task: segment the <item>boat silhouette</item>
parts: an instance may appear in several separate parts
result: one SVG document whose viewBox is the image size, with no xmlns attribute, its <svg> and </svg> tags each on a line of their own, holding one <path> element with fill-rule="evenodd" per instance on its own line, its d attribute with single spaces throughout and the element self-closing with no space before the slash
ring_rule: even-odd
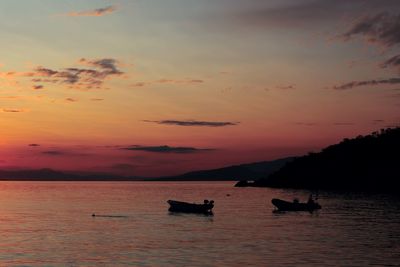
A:
<svg viewBox="0 0 400 267">
<path fill-rule="evenodd" d="M 317 210 L 323 208 L 318 203 L 312 200 L 305 203 L 303 203 L 299 202 L 296 198 L 293 202 L 291 202 L 275 198 L 271 200 L 272 204 L 276 207 L 278 211 L 312 211 Z"/>
<path fill-rule="evenodd" d="M 212 210 L 214 206 L 214 202 L 213 200 L 209 201 L 205 199 L 203 204 L 201 204 L 191 203 L 173 200 L 168 200 L 167 202 L 170 206 L 169 211 L 174 212 L 193 213 L 212 214 Z"/>
</svg>

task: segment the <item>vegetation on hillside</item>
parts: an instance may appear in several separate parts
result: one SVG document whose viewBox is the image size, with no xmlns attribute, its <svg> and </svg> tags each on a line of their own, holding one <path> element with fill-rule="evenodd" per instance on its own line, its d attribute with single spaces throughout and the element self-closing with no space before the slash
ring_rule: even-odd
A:
<svg viewBox="0 0 400 267">
<path fill-rule="evenodd" d="M 364 136 L 359 136 L 353 139 L 345 139 L 340 143 L 328 147 L 317 153 L 310 153 L 287 163 L 282 168 L 263 179 L 256 181 L 255 186 L 281 187 L 316 189 L 362 190 L 380 191 L 384 190 L 399 191 L 400 173 L 400 128 L 389 128 Z"/>
</svg>

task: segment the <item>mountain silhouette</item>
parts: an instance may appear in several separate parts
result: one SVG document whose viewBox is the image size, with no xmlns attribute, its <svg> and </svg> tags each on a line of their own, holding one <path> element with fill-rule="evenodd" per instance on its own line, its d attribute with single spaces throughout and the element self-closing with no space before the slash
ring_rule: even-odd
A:
<svg viewBox="0 0 400 267">
<path fill-rule="evenodd" d="M 31 181 L 235 181 L 245 179 L 258 179 L 266 176 L 282 167 L 286 163 L 294 158 L 284 158 L 272 161 L 267 161 L 231 166 L 222 168 L 189 172 L 181 175 L 164 177 L 146 177 L 124 176 L 106 173 L 87 173 L 67 172 L 59 171 L 48 168 L 33 170 L 0 170 L 0 180 Z"/>
<path fill-rule="evenodd" d="M 294 157 L 289 157 L 270 161 L 265 161 L 253 163 L 237 165 L 214 169 L 206 170 L 194 171 L 186 173 L 181 175 L 165 177 L 157 178 L 153 180 L 161 181 L 227 181 L 236 181 L 246 179 L 254 180 L 259 179 L 274 172 L 280 168 L 286 163 L 292 160 Z"/>
<path fill-rule="evenodd" d="M 140 177 L 128 177 L 111 174 L 95 174 L 91 173 L 85 174 L 80 174 L 69 172 L 65 172 L 53 170 L 54 169 L 44 168 L 45 169 L 31 170 L 0 170 L 0 180 L 29 181 L 128 181 L 145 180 Z"/>
<path fill-rule="evenodd" d="M 361 135 L 352 139 L 345 139 L 340 143 L 326 147 L 320 153 L 311 153 L 288 162 L 280 169 L 266 177 L 255 182 L 252 186 L 287 188 L 318 189 L 351 190 L 376 191 L 391 191 L 400 192 L 398 184 L 400 180 L 400 128 L 387 128 L 362 137 Z"/>
</svg>

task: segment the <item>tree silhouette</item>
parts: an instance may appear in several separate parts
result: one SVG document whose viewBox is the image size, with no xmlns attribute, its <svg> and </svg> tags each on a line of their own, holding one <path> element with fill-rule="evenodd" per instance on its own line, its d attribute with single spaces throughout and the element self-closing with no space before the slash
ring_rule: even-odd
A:
<svg viewBox="0 0 400 267">
<path fill-rule="evenodd" d="M 319 153 L 310 153 L 305 156 L 299 157 L 290 162 L 286 163 L 281 169 L 273 173 L 267 177 L 256 181 L 255 186 L 282 187 L 314 189 L 362 190 L 375 191 L 391 191 L 400 192 L 398 185 L 400 181 L 400 128 L 387 128 L 370 134 L 365 136 L 360 135 L 353 139 L 345 139 L 338 144 L 332 145 L 325 148 Z"/>
</svg>

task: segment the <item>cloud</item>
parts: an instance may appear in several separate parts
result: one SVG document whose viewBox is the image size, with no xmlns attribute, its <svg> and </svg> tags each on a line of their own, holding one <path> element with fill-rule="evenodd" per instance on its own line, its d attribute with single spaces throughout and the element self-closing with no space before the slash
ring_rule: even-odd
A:
<svg viewBox="0 0 400 267">
<path fill-rule="evenodd" d="M 42 85 L 34 85 L 33 88 L 35 90 L 39 90 L 44 88 L 44 86 Z"/>
<path fill-rule="evenodd" d="M 175 84 L 189 84 L 204 83 L 204 81 L 200 79 L 187 79 L 183 80 L 167 79 L 160 79 L 154 82 L 158 83 L 169 84 L 167 83 Z"/>
<path fill-rule="evenodd" d="M 338 122 L 334 123 L 334 125 L 339 126 L 348 126 L 355 125 L 355 123 L 349 122 Z"/>
<path fill-rule="evenodd" d="M 18 99 L 22 97 L 19 96 L 0 96 L 0 99 Z"/>
<path fill-rule="evenodd" d="M 46 79 L 38 78 L 34 78 L 30 80 L 33 81 L 31 82 L 38 83 L 42 82 L 45 83 L 56 83 L 60 80 L 56 79 Z M 34 75 L 34 73 L 31 73 L 31 75 Z"/>
<path fill-rule="evenodd" d="M 400 44 L 400 14 L 395 15 L 388 12 L 383 12 L 378 14 L 365 16 L 355 22 L 348 31 L 342 34 L 341 37 L 345 40 L 349 40 L 355 37 L 360 37 L 364 38 L 367 42 L 381 45 L 385 47 L 391 47 Z"/>
<path fill-rule="evenodd" d="M 72 17 L 98 17 L 110 14 L 116 11 L 116 6 L 107 6 L 107 7 L 84 11 L 74 12 L 67 13 L 66 15 Z"/>
<path fill-rule="evenodd" d="M 152 83 L 144 82 L 137 82 L 133 84 L 130 86 L 135 87 L 144 87 Z"/>
<path fill-rule="evenodd" d="M 277 89 L 286 90 L 288 90 L 295 89 L 295 85 L 289 85 L 287 86 L 276 86 Z"/>
<path fill-rule="evenodd" d="M 41 66 L 34 68 L 32 72 L 21 72 L 23 73 L 16 72 L 0 73 L 2 76 L 13 77 L 34 77 L 30 80 L 34 83 L 33 88 L 37 90 L 45 87 L 41 83 L 52 83 L 67 84 L 70 88 L 77 89 L 101 89 L 105 80 L 111 77 L 122 75 L 124 72 L 118 68 L 119 62 L 117 59 L 107 58 L 90 60 L 83 58 L 77 63 L 90 67 L 91 68 L 74 67 L 70 67 L 57 70 Z M 41 84 L 35 84 L 40 82 Z"/>
<path fill-rule="evenodd" d="M 103 70 L 104 71 L 98 74 L 102 75 L 106 75 L 104 76 L 111 75 L 119 75 L 124 73 L 118 69 L 117 66 L 120 63 L 115 59 L 111 58 L 107 58 L 92 60 L 88 60 L 84 58 L 82 58 L 78 61 L 81 63 L 87 64 L 87 65 L 98 68 Z"/>
<path fill-rule="evenodd" d="M 186 81 L 188 83 L 204 83 L 204 81 L 200 79 L 194 79 Z"/>
<path fill-rule="evenodd" d="M 49 151 L 44 151 L 41 153 L 47 155 L 52 156 L 61 156 L 66 154 L 65 152 L 57 150 L 51 150 Z"/>
<path fill-rule="evenodd" d="M 4 108 L 3 107 L 2 112 L 9 113 L 18 113 L 25 112 L 25 110 L 23 109 L 14 109 Z"/>
<path fill-rule="evenodd" d="M 296 125 L 305 126 L 317 126 L 318 124 L 319 123 L 309 122 L 295 122 Z"/>
<path fill-rule="evenodd" d="M 373 15 L 366 15 L 355 21 L 347 31 L 339 36 L 341 38 L 346 41 L 350 40 L 354 38 L 360 37 L 368 43 L 378 45 L 385 48 L 399 47 L 400 41 L 400 13 L 395 14 L 386 11 L 384 12 L 380 12 Z M 386 79 L 379 79 L 360 81 L 353 81 L 332 87 L 336 90 L 346 90 L 361 86 L 372 86 L 388 84 L 400 84 L 400 78 L 390 78 Z M 395 55 L 380 64 L 380 68 L 391 68 L 396 69 L 400 74 L 400 55 Z"/>
<path fill-rule="evenodd" d="M 171 147 L 166 145 L 160 146 L 147 146 L 133 145 L 135 146 L 126 147 L 121 149 L 128 150 L 143 151 L 147 152 L 160 153 L 173 153 L 184 154 L 195 153 L 205 151 L 210 151 L 214 149 L 200 149 L 192 147 Z"/>
<path fill-rule="evenodd" d="M 400 55 L 397 55 L 392 57 L 380 64 L 381 67 L 384 68 L 396 68 L 400 73 Z"/>
<path fill-rule="evenodd" d="M 90 154 L 82 152 L 77 151 L 63 150 L 58 149 L 54 148 L 56 149 L 43 151 L 40 153 L 49 156 L 62 156 L 77 157 L 86 156 L 90 155 Z"/>
<path fill-rule="evenodd" d="M 158 121 L 144 120 L 144 122 L 149 122 L 153 123 L 170 125 L 185 126 L 195 126 L 214 127 L 232 126 L 240 124 L 238 123 L 240 122 L 214 122 L 206 121 L 186 120 L 185 121 L 179 120 L 164 120 Z"/>
<path fill-rule="evenodd" d="M 398 84 L 400 83 L 400 78 L 391 78 L 387 79 L 373 80 L 357 81 L 354 81 L 335 86 L 334 85 L 333 89 L 338 90 L 346 90 L 354 88 L 354 87 L 367 86 L 385 85 Z"/>
<path fill-rule="evenodd" d="M 361 15 L 366 12 L 371 11 L 382 12 L 388 10 L 399 10 L 398 1 L 394 0 L 367 1 L 365 0 L 307 0 L 285 1 L 278 1 L 279 4 L 273 4 L 269 1 L 248 0 L 246 4 L 239 5 L 236 12 L 232 12 L 229 19 L 240 26 L 248 26 L 262 28 L 300 28 L 309 29 L 323 26 L 330 23 L 339 23 L 341 18 L 352 17 L 356 17 Z M 231 4 L 232 1 L 227 0 L 225 4 Z M 228 17 L 225 14 L 224 18 Z"/>
<path fill-rule="evenodd" d="M 172 84 L 183 85 L 181 84 L 190 85 L 194 85 L 198 84 L 205 83 L 205 81 L 201 79 L 181 79 L 183 80 L 175 79 L 170 79 L 162 78 L 164 79 L 159 79 L 154 81 L 144 82 L 137 82 L 131 85 L 133 87 L 143 87 L 148 86 L 154 84 Z"/>
</svg>

